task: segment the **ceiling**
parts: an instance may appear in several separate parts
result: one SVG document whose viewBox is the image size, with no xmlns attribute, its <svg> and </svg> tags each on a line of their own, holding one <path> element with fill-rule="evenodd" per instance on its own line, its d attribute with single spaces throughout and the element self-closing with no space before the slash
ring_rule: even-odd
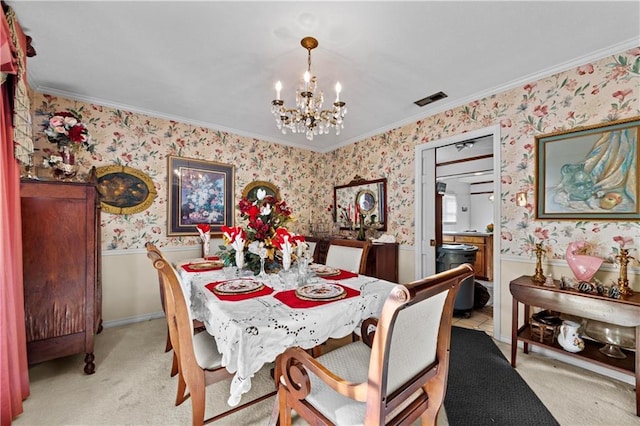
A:
<svg viewBox="0 0 640 426">
<path fill-rule="evenodd" d="M 571 2 L 567 1 L 521 2 L 361 2 L 151 2 L 147 1 L 113 2 L 6 1 L 14 9 L 26 33 L 32 37 L 37 56 L 28 59 L 28 79 L 33 90 L 235 133 L 236 134 L 326 152 L 485 96 L 627 49 L 640 45 L 640 1 Z M 299 41 L 308 34 L 318 39 L 319 47 L 312 52 L 312 69 L 328 102 L 334 100 L 333 86 L 339 80 L 348 110 L 341 135 L 321 135 L 308 142 L 302 134 L 281 134 L 269 109 L 275 96 L 274 82 L 282 80 L 284 105 L 292 105 L 296 88 L 306 67 L 306 52 Z M 449 97 L 421 108 L 413 102 L 441 90 Z"/>
</svg>

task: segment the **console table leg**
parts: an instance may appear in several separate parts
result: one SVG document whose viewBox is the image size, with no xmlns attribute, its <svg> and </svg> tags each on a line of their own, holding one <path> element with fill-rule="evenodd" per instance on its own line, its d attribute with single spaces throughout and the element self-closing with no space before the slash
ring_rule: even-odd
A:
<svg viewBox="0 0 640 426">
<path fill-rule="evenodd" d="M 512 333 L 511 340 L 512 338 L 511 349 L 511 364 L 514 369 L 516 366 L 517 349 L 518 319 L 518 302 L 514 297 L 512 300 Z"/>
<path fill-rule="evenodd" d="M 640 386 L 639 388 L 640 380 L 640 326 L 636 326 L 636 341 L 635 364 L 635 378 L 636 400 L 636 415 L 640 417 Z"/>
<path fill-rule="evenodd" d="M 530 306 L 526 304 L 524 304 L 524 326 L 528 326 L 529 322 L 530 314 Z M 529 343 L 525 342 L 524 341 L 523 350 L 524 354 L 528 354 L 529 350 Z"/>
</svg>

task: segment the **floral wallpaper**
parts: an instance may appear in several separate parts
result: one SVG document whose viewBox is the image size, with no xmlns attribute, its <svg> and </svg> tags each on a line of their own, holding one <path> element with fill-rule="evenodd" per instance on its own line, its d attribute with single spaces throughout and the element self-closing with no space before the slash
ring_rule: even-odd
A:
<svg viewBox="0 0 640 426">
<path fill-rule="evenodd" d="M 640 222 L 537 221 L 533 218 L 536 202 L 534 192 L 534 136 L 543 134 L 632 117 L 640 115 L 640 46 L 564 72 L 427 117 L 417 122 L 361 141 L 330 153 L 328 181 L 346 183 L 357 173 L 367 179 L 386 177 L 388 181 L 389 232 L 395 235 L 400 243 L 412 245 L 414 241 L 414 152 L 415 146 L 499 123 L 501 128 L 501 220 L 500 251 L 506 255 L 531 257 L 535 243 L 542 241 L 548 258 L 562 258 L 569 242 L 581 239 L 588 241 L 589 252 L 612 261 L 619 245 L 613 241 L 613 236 L 626 235 L 634 237 L 633 247 L 640 248 Z M 523 191 L 527 193 L 528 203 L 526 207 L 518 207 L 515 203 L 515 194 Z"/>
<path fill-rule="evenodd" d="M 312 201 L 309 188 L 315 188 L 321 180 L 317 165 L 322 163 L 318 158 L 321 154 L 204 128 L 129 112 L 38 93 L 33 93 L 32 105 L 34 110 L 34 124 L 44 123 L 49 113 L 73 109 L 80 112 L 96 146 L 94 154 L 81 150 L 75 157 L 85 174 L 92 166 L 123 165 L 141 170 L 150 176 L 154 183 L 158 195 L 151 207 L 140 213 L 129 215 L 102 214 L 102 250 L 142 248 L 148 240 L 161 247 L 201 244 L 198 236 L 167 237 L 167 168 L 169 155 L 219 162 L 235 166 L 234 207 L 236 223 L 241 223 L 237 204 L 246 185 L 255 180 L 269 181 L 279 187 L 281 195 L 292 208 L 294 217 L 299 219 L 291 225 L 292 232 L 307 233 Z M 41 149 L 40 157 L 57 150 L 55 144 L 49 143 L 39 126 L 34 130 L 36 147 Z M 35 158 L 36 163 L 41 163 L 41 158 Z"/>
<path fill-rule="evenodd" d="M 159 195 L 151 208 L 139 214 L 122 216 L 107 214 L 102 216 L 104 250 L 142 248 L 148 240 L 161 246 L 199 244 L 198 237 L 166 237 L 167 201 L 166 174 L 168 154 L 234 164 L 236 203 L 245 185 L 254 180 L 266 180 L 275 183 L 299 220 L 292 228 L 296 232 L 308 232 L 309 221 L 329 223 L 332 216 L 328 208 L 333 202 L 333 185 L 344 185 L 358 175 L 366 179 L 387 178 L 388 200 L 388 231 L 403 245 L 414 245 L 414 152 L 415 146 L 499 123 L 501 128 L 501 233 L 499 242 L 503 255 L 531 257 L 535 242 L 542 241 L 549 258 L 563 258 L 567 243 L 580 239 L 588 241 L 591 253 L 613 260 L 617 247 L 612 238 L 619 235 L 633 236 L 633 247 L 640 247 L 640 224 L 636 222 L 537 221 L 534 217 L 534 136 L 640 115 L 640 46 L 570 70 L 427 117 L 419 121 L 323 154 L 239 136 L 233 134 L 37 93 L 33 93 L 34 123 L 40 123 L 48 113 L 71 108 L 79 110 L 98 145 L 95 154 L 83 153 L 78 159 L 84 167 L 120 164 L 143 170 L 152 177 Z M 516 206 L 514 199 L 516 192 L 527 192 L 529 204 L 525 207 Z M 36 146 L 43 149 L 53 147 L 36 128 Z"/>
</svg>

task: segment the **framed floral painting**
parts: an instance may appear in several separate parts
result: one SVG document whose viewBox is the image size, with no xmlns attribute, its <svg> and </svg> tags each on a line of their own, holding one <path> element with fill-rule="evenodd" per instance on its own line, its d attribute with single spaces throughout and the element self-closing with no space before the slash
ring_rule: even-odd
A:
<svg viewBox="0 0 640 426">
<path fill-rule="evenodd" d="M 234 218 L 234 166 L 226 164 L 194 159 L 169 156 L 168 161 L 168 172 L 169 176 L 168 189 L 168 236 L 177 236 L 198 235 L 196 224 L 209 223 L 211 235 L 220 236 L 222 226 L 233 226 Z"/>
<path fill-rule="evenodd" d="M 639 156 L 640 116 L 632 119 L 616 121 L 535 137 L 536 153 L 536 215 L 537 219 L 560 220 L 629 220 L 636 221 L 640 219 L 639 178 L 637 167 Z"/>
</svg>

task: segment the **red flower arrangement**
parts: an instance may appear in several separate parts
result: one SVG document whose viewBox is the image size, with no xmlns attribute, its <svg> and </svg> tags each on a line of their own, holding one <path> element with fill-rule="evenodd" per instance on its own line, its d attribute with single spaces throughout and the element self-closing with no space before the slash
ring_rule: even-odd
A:
<svg viewBox="0 0 640 426">
<path fill-rule="evenodd" d="M 255 201 L 244 197 L 238 202 L 241 218 L 247 220 L 246 230 L 244 230 L 244 244 L 247 249 L 244 257 L 246 267 L 257 273 L 260 269 L 260 256 L 258 252 L 262 251 L 266 253 L 267 268 L 271 270 L 279 269 L 281 260 L 276 258 L 276 251 L 281 250 L 287 243 L 283 237 L 287 236 L 288 244 L 295 247 L 299 241 L 304 241 L 304 237 L 289 233 L 286 229 L 286 225 L 295 220 L 289 207 L 285 201 L 278 199 L 259 190 Z M 225 260 L 225 264 L 235 264 L 234 256 L 237 248 L 233 247 L 229 238 L 225 238 L 225 246 L 220 247 L 219 255 Z M 229 250 L 227 246 L 231 246 Z"/>
<path fill-rule="evenodd" d="M 275 235 L 278 228 L 283 227 L 293 220 L 292 213 L 285 201 L 281 200 L 277 200 L 274 196 L 267 195 L 260 199 L 254 201 L 244 198 L 240 200 L 239 207 L 242 219 L 248 219 L 247 230 L 247 241 L 251 242 L 256 240 L 263 241 L 269 240 Z"/>
</svg>

